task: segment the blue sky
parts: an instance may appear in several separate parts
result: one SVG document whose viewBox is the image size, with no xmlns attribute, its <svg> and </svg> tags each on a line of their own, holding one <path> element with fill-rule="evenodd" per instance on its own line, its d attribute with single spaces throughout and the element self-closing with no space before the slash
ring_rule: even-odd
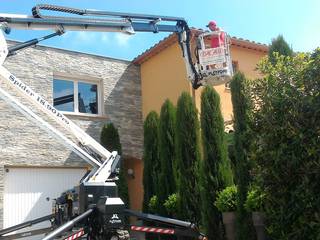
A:
<svg viewBox="0 0 320 240">
<path fill-rule="evenodd" d="M 282 34 L 295 51 L 311 51 L 320 45 L 320 0 L 314 0 L 225 0 L 221 1 L 209 0 L 163 0 L 159 1 L 149 0 L 60 0 L 49 0 L 43 1 L 27 0 L 0 0 L 0 13 L 31 14 L 31 8 L 38 3 L 46 3 L 80 8 L 95 9 L 111 11 L 165 15 L 180 17 L 184 17 L 191 27 L 204 28 L 208 21 L 213 19 L 225 30 L 232 36 L 239 37 L 263 43 L 269 44 L 273 38 L 280 34 Z M 130 60 L 137 56 L 167 35 L 168 34 L 138 33 L 133 36 L 129 36 L 118 33 L 98 33 L 70 32 L 60 37 L 41 43 L 46 45 L 107 56 L 117 58 Z M 44 34 L 44 32 L 15 30 L 6 38 L 17 40 L 27 40 Z"/>
</svg>

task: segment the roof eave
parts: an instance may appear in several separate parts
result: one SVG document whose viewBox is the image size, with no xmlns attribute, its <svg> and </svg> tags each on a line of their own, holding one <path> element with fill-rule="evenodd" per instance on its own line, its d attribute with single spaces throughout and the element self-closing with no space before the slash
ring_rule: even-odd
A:
<svg viewBox="0 0 320 240">
<path fill-rule="evenodd" d="M 153 46 L 138 56 L 132 61 L 134 65 L 135 64 L 140 65 L 166 48 L 178 41 L 178 36 L 174 33 L 172 34 L 171 34 L 167 37 L 163 39 Z M 269 52 L 268 51 L 268 46 L 265 44 L 258 43 L 240 38 L 235 37 L 231 37 L 231 45 L 248 49 L 265 53 Z M 203 30 L 202 29 L 198 29 L 192 28 L 191 33 L 196 36 L 203 32 Z"/>
</svg>

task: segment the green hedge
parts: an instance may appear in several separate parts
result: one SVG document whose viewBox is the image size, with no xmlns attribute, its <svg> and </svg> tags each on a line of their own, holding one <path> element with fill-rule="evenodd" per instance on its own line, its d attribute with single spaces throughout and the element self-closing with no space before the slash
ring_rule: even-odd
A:
<svg viewBox="0 0 320 240">
<path fill-rule="evenodd" d="M 104 125 L 101 132 L 100 141 L 102 145 L 103 146 L 109 151 L 117 151 L 120 156 L 122 153 L 122 149 L 119 135 L 118 130 L 114 125 L 113 123 L 109 123 L 105 125 Z M 127 208 L 130 208 L 129 199 L 128 187 L 126 177 L 126 171 L 124 167 L 124 160 L 122 157 L 121 162 L 120 171 L 119 175 L 119 179 L 116 183 L 118 187 L 119 197 L 123 200 L 126 205 Z"/>
<path fill-rule="evenodd" d="M 250 174 L 249 173 L 251 169 L 251 163 L 249 158 L 249 154 L 251 147 L 251 133 L 250 124 L 251 110 L 252 106 L 250 97 L 248 96 L 249 90 L 249 83 L 242 72 L 237 72 L 234 76 L 230 84 L 231 90 L 231 97 L 233 106 L 234 122 L 234 149 L 230 148 L 230 153 L 234 154 L 230 157 L 234 157 L 234 165 L 236 176 L 235 176 L 238 189 L 238 197 L 237 220 L 237 239 L 243 240 L 247 240 L 251 238 L 251 229 L 252 223 L 250 213 L 249 215 L 244 206 L 246 200 L 247 194 L 251 180 Z"/>
<path fill-rule="evenodd" d="M 178 100 L 177 107 L 177 123 L 176 130 L 177 142 L 176 146 L 177 152 L 177 166 L 176 170 L 178 179 L 177 190 L 179 196 L 178 207 L 178 216 L 184 220 L 187 220 L 199 224 L 201 217 L 200 205 L 199 178 L 200 147 L 199 122 L 196 108 L 192 97 L 187 93 L 182 93 Z"/>
<path fill-rule="evenodd" d="M 166 100 L 162 106 L 160 114 L 159 131 L 159 154 L 161 165 L 161 169 L 159 169 L 159 183 L 158 192 L 159 204 L 162 206 L 168 197 L 170 195 L 176 192 L 176 182 L 174 170 L 176 163 L 175 145 L 176 143 L 176 110 L 170 100 Z M 163 215 L 169 214 L 165 211 L 166 208 L 161 207 L 159 213 Z"/>
<path fill-rule="evenodd" d="M 255 81 L 253 88 L 253 94 L 257 106 L 254 112 L 255 149 L 254 153 L 258 166 L 256 170 L 258 179 L 261 187 L 266 193 L 266 211 L 268 223 L 268 231 L 272 239 L 287 240 L 310 239 L 320 239 L 320 196 L 319 192 L 320 186 L 320 100 L 320 49 L 316 49 L 311 55 L 305 54 L 299 54 L 294 57 L 286 57 L 275 54 L 276 65 L 265 58 L 258 67 L 266 77 L 259 81 Z"/>
<path fill-rule="evenodd" d="M 201 130 L 203 153 L 203 159 L 201 163 L 201 172 L 200 176 L 201 181 L 202 221 L 205 232 L 209 239 L 223 239 L 223 231 L 222 227 L 221 214 L 218 210 L 212 203 L 214 203 L 216 199 L 216 193 L 222 190 L 225 186 L 233 184 L 232 173 L 227 153 L 227 149 L 224 128 L 224 120 L 221 112 L 220 103 L 220 97 L 213 87 L 208 86 L 203 89 L 201 96 L 201 113 L 200 117 L 201 121 Z"/>
<path fill-rule="evenodd" d="M 143 206 L 143 211 L 148 213 L 149 207 L 149 202 L 152 197 L 157 194 L 158 179 L 160 166 L 159 151 L 158 147 L 159 143 L 158 129 L 159 123 L 159 118 L 158 114 L 154 111 L 153 111 L 148 114 L 144 123 L 144 144 L 143 161 L 144 165 L 143 172 L 143 185 L 144 189 Z"/>
</svg>

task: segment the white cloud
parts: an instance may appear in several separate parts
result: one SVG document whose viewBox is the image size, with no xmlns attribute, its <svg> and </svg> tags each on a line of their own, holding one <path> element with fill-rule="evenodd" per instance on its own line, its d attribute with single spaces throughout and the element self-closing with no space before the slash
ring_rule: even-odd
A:
<svg viewBox="0 0 320 240">
<path fill-rule="evenodd" d="M 74 49 L 78 49 L 80 48 L 85 49 L 86 47 L 95 48 L 99 48 L 98 46 L 102 45 L 111 47 L 126 48 L 128 47 L 130 43 L 131 35 L 123 34 L 125 33 L 105 32 L 87 32 L 83 31 L 85 32 L 67 32 L 67 33 L 63 35 L 63 40 L 65 45 L 72 46 L 70 47 Z"/>
<path fill-rule="evenodd" d="M 121 33 L 116 33 L 115 38 L 117 42 L 118 45 L 123 47 L 128 46 L 129 38 L 130 40 L 130 35 L 125 34 Z"/>
</svg>

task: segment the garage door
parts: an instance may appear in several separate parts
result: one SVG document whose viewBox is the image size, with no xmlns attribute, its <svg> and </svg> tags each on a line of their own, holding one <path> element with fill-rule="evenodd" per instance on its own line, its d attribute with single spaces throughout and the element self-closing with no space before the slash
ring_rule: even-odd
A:
<svg viewBox="0 0 320 240">
<path fill-rule="evenodd" d="M 62 168 L 7 168 L 5 172 L 4 185 L 4 228 L 8 227 L 30 220 L 51 214 L 52 200 L 60 195 L 60 193 L 71 188 L 79 183 L 79 181 L 85 173 L 86 169 Z M 49 222 L 41 224 L 41 227 L 49 226 Z"/>
</svg>

